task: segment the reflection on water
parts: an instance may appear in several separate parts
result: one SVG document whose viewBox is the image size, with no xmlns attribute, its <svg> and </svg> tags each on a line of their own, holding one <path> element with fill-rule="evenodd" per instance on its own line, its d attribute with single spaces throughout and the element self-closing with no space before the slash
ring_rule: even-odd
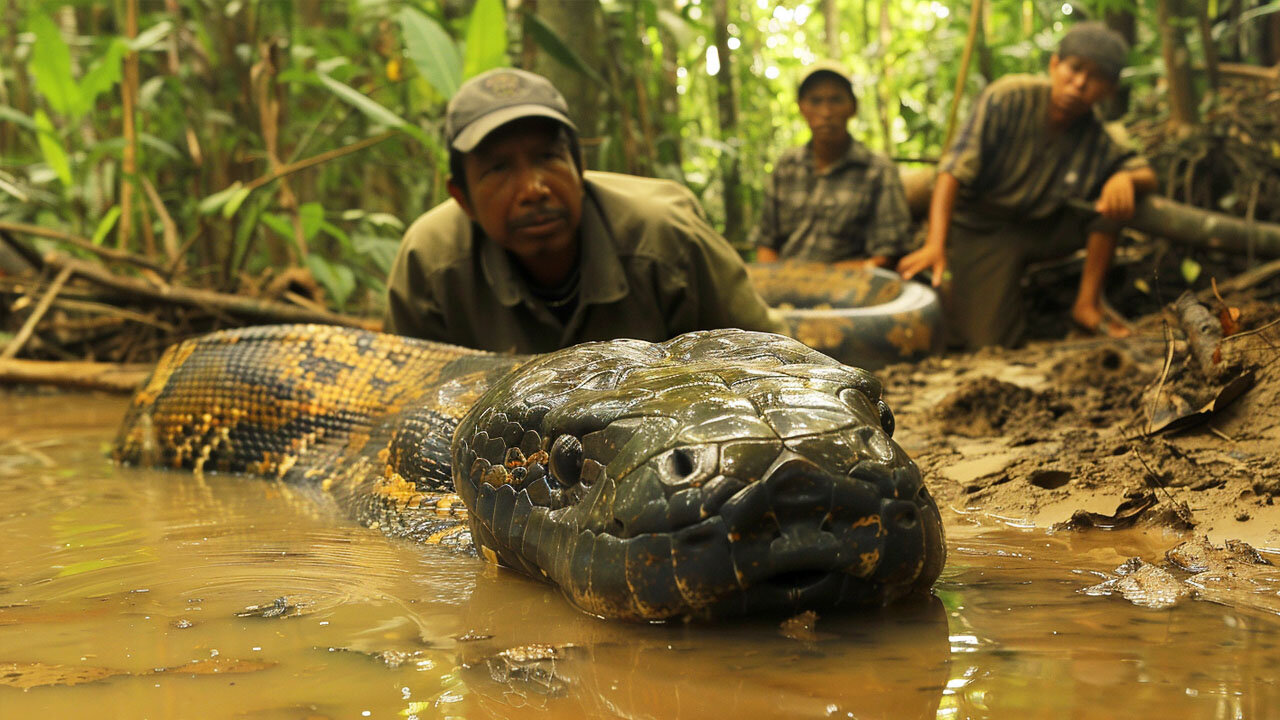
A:
<svg viewBox="0 0 1280 720">
<path fill-rule="evenodd" d="M 932 602 L 870 614 L 819 618 L 815 627 L 783 630 L 775 620 L 707 626 L 641 626 L 595 620 L 573 610 L 548 587 L 438 548 L 419 548 L 358 527 L 284 485 L 260 480 L 111 468 L 103 458 L 125 401 L 91 396 L 0 397 L 0 651 L 0 717 L 188 718 L 506 718 L 862 718 L 1263 717 L 1280 707 L 1272 669 L 1280 665 L 1280 617 L 1200 602 L 1157 611 L 1078 593 L 1132 554 L 1152 559 L 1173 541 L 1132 534 L 1057 535 L 975 526 L 951 517 L 949 564 Z"/>
</svg>

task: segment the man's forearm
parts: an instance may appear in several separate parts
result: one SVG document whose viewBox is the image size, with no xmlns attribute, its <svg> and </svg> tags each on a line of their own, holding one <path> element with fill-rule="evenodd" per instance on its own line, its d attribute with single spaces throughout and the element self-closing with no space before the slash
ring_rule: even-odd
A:
<svg viewBox="0 0 1280 720">
<path fill-rule="evenodd" d="M 1144 167 L 1133 170 L 1121 172 L 1128 172 L 1136 193 L 1143 194 L 1156 190 L 1158 186 L 1158 180 L 1152 168 L 1148 167 Z"/>
<path fill-rule="evenodd" d="M 951 220 L 959 181 L 952 175 L 946 172 L 940 172 L 937 177 L 931 199 L 929 215 L 928 231 L 924 245 L 939 248 L 945 248 L 946 241 Z"/>
</svg>

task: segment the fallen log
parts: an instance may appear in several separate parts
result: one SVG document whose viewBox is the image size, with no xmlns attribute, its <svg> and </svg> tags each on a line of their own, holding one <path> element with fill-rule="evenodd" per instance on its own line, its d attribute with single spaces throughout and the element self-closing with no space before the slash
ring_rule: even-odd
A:
<svg viewBox="0 0 1280 720">
<path fill-rule="evenodd" d="M 377 320 L 335 313 L 276 302 L 226 294 L 209 290 L 168 285 L 158 287 L 141 280 L 116 275 L 96 265 L 55 252 L 47 255 L 45 261 L 51 268 L 71 268 L 76 276 L 129 296 L 192 307 L 220 311 L 259 321 L 286 323 L 315 323 L 339 325 L 377 330 L 380 324 Z"/>
<path fill-rule="evenodd" d="M 1163 237 L 1175 243 L 1208 249 L 1216 249 L 1243 254 L 1253 251 L 1257 256 L 1280 257 L 1280 224 L 1247 220 L 1235 216 L 1194 207 L 1150 193 L 1138 202 L 1134 216 L 1125 226 L 1153 236 Z M 901 173 L 910 211 L 914 219 L 921 220 L 927 216 L 936 172 L 931 168 L 903 168 Z M 1068 201 L 1074 208 L 1090 213 L 1094 212 L 1092 202 L 1080 200 Z"/>
<path fill-rule="evenodd" d="M 126 364 L 67 361 L 46 361 L 5 359 L 0 361 L 0 383 L 21 384 L 38 384 L 77 389 L 99 390 L 118 393 L 131 393 L 145 380 L 153 366 L 149 364 Z"/>
<path fill-rule="evenodd" d="M 1164 237 L 1176 243 L 1208 249 L 1218 249 L 1243 254 L 1251 251 L 1259 256 L 1280 257 L 1280 224 L 1247 220 L 1234 216 L 1193 207 L 1156 195 L 1148 195 L 1138 203 L 1134 218 L 1125 225 L 1149 235 Z"/>
</svg>

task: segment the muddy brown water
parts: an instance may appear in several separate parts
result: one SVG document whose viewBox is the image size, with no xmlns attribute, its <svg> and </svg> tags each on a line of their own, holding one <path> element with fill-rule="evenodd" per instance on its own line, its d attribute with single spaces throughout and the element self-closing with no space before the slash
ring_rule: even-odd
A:
<svg viewBox="0 0 1280 720">
<path fill-rule="evenodd" d="M 91 395 L 0 396 L 0 717 L 7 718 L 736 718 L 1253 718 L 1279 714 L 1280 617 L 1197 601 L 1157 611 L 1077 592 L 1133 554 L 1151 557 L 1171 540 L 1127 533 L 1052 534 L 947 514 L 950 557 L 933 600 L 909 607 L 820 617 L 814 628 L 782 629 L 776 620 L 726 624 L 649 626 L 600 621 L 577 613 L 550 588 L 467 557 L 386 538 L 277 483 L 255 479 L 113 468 L 104 458 L 125 400 Z"/>
</svg>

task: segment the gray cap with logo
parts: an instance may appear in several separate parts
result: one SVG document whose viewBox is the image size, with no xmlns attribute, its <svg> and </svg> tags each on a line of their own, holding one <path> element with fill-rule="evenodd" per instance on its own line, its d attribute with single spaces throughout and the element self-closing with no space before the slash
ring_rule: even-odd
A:
<svg viewBox="0 0 1280 720">
<path fill-rule="evenodd" d="M 445 121 L 445 132 L 451 147 L 461 152 L 471 152 L 492 131 L 509 122 L 526 117 L 545 117 L 553 119 L 565 125 L 576 133 L 578 129 L 569 118 L 567 103 L 559 91 L 544 77 L 524 70 L 509 68 L 498 68 L 473 77 L 462 85 L 448 104 Z"/>
</svg>

